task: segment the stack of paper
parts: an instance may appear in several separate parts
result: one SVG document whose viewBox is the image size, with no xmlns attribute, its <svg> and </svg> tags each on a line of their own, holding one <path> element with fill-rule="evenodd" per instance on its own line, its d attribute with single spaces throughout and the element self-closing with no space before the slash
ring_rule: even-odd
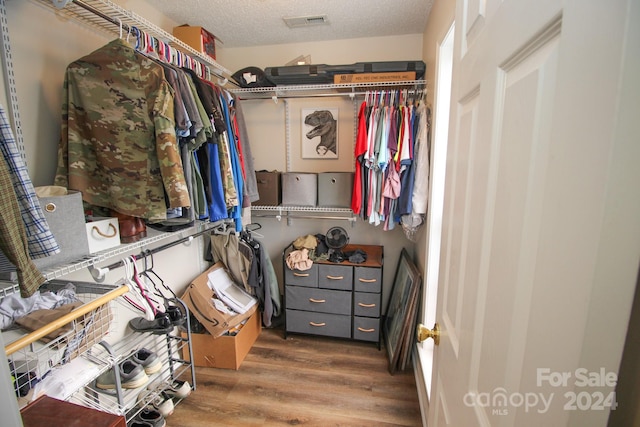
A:
<svg viewBox="0 0 640 427">
<path fill-rule="evenodd" d="M 254 305 L 257 303 L 257 299 L 253 297 L 233 282 L 225 269 L 220 268 L 208 274 L 208 285 L 218 296 L 222 301 L 239 314 L 243 314 Z"/>
</svg>

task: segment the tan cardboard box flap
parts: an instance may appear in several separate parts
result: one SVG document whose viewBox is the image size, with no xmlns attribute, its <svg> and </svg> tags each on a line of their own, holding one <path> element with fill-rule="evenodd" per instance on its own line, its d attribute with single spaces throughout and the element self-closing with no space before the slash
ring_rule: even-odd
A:
<svg viewBox="0 0 640 427">
<path fill-rule="evenodd" d="M 231 328 L 239 324 L 250 317 L 257 309 L 257 305 L 252 306 L 247 312 L 241 314 L 233 315 L 223 313 L 215 308 L 212 299 L 215 295 L 208 285 L 208 273 L 224 267 L 223 263 L 216 263 L 216 264 L 193 280 L 181 298 L 187 305 L 192 314 L 200 321 L 209 333 L 214 337 L 219 337 Z"/>
</svg>

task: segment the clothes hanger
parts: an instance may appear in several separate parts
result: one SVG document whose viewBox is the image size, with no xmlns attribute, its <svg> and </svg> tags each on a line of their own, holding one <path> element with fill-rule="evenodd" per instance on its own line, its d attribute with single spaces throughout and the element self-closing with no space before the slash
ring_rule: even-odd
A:
<svg viewBox="0 0 640 427">
<path fill-rule="evenodd" d="M 187 312 L 182 304 L 174 292 L 154 270 L 154 266 L 153 253 L 148 250 L 143 251 L 144 257 L 143 263 L 144 267 L 143 275 L 152 282 L 158 296 L 162 298 L 164 302 L 164 313 L 168 315 L 172 323 L 177 326 L 178 325 L 183 324 L 187 317 Z M 163 289 L 161 289 L 148 273 L 152 273 L 161 284 Z M 163 290 L 168 292 L 171 296 L 167 297 L 163 291 Z"/>
<path fill-rule="evenodd" d="M 133 282 L 137 285 L 139 292 L 142 297 L 148 304 L 152 312 L 154 317 L 160 310 L 161 304 L 149 295 L 148 289 L 146 287 L 140 280 L 137 268 L 136 261 L 136 257 L 133 255 L 130 256 L 132 262 L 133 268 Z"/>
<path fill-rule="evenodd" d="M 169 292 L 173 298 L 177 298 L 177 296 L 169 286 L 167 286 L 163 279 L 153 270 L 154 262 L 153 253 L 149 250 L 143 251 L 144 256 L 143 261 L 144 269 L 141 274 L 148 278 L 151 282 L 159 295 L 167 302 L 168 299 L 165 296 L 163 290 Z M 159 281 L 163 289 L 160 289 L 156 281 Z M 156 280 L 152 279 L 151 275 L 153 275 Z"/>
<path fill-rule="evenodd" d="M 133 296 L 125 295 L 125 299 L 132 305 L 142 312 L 147 320 L 154 320 L 156 311 L 150 302 L 143 294 L 142 290 L 136 282 L 137 276 L 135 269 L 135 256 L 125 257 L 122 261 L 125 269 L 125 275 L 121 280 L 123 284 L 127 285 L 129 291 Z"/>
<path fill-rule="evenodd" d="M 124 276 L 115 283 L 121 285 L 127 286 L 128 290 L 128 293 L 131 293 L 131 296 L 127 294 L 123 295 L 123 299 L 128 303 L 135 309 L 145 314 L 147 313 L 148 309 L 145 305 L 139 301 L 136 290 L 136 286 L 132 283 L 130 279 L 131 275 L 131 266 L 128 257 L 121 260 L 124 268 Z"/>
<path fill-rule="evenodd" d="M 264 236 L 258 233 L 255 232 L 263 227 L 262 226 L 262 225 L 258 223 L 250 223 L 245 226 L 245 230 L 249 232 L 252 235 L 260 238 L 264 238 Z"/>
</svg>

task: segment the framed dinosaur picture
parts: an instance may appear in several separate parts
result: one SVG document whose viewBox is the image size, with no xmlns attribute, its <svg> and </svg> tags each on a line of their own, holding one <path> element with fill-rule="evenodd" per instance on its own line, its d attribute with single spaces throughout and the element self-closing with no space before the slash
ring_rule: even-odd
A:
<svg viewBox="0 0 640 427">
<path fill-rule="evenodd" d="M 303 159 L 338 159 L 338 126 L 339 108 L 332 108 L 320 107 L 318 108 L 303 108 L 301 111 L 301 126 L 302 132 L 301 145 L 302 143 L 301 152 Z"/>
</svg>

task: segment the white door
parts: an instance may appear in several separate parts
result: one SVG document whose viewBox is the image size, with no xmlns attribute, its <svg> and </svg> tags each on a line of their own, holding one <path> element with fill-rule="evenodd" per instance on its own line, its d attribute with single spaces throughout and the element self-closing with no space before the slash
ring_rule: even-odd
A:
<svg viewBox="0 0 640 427">
<path fill-rule="evenodd" d="M 504 0 L 457 0 L 451 108 L 436 320 L 441 328 L 441 340 L 435 351 L 428 426 L 603 426 L 615 401 L 614 390 L 640 258 L 640 111 L 638 86 L 640 41 L 638 30 L 640 2 L 633 0 Z"/>
</svg>

